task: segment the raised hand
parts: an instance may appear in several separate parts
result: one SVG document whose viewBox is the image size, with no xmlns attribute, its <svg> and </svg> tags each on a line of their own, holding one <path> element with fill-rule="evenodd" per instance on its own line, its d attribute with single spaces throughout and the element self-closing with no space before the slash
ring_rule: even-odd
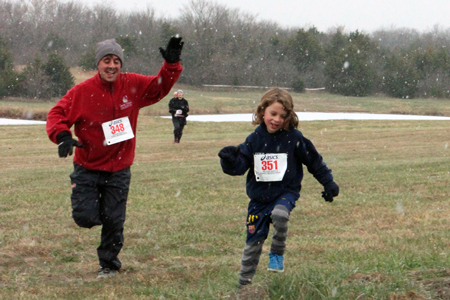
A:
<svg viewBox="0 0 450 300">
<path fill-rule="evenodd" d="M 184 42 L 180 41 L 183 39 L 180 37 L 172 37 L 169 41 L 167 46 L 164 50 L 161 46 L 159 49 L 162 56 L 168 63 L 175 63 L 180 61 L 181 52 L 184 44 Z"/>
</svg>

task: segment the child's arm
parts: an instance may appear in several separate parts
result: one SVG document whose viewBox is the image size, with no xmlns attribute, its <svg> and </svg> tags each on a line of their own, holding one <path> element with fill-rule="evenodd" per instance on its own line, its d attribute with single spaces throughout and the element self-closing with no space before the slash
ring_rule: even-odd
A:
<svg viewBox="0 0 450 300">
<path fill-rule="evenodd" d="M 302 158 L 302 162 L 307 168 L 310 173 L 315 177 L 318 182 L 324 186 L 324 192 L 322 192 L 322 196 L 327 202 L 332 202 L 334 197 L 338 196 L 339 192 L 339 187 L 334 181 L 334 179 L 331 173 L 331 169 L 328 168 L 321 155 L 317 151 L 311 141 L 307 139 L 302 136 L 302 141 L 299 145 L 300 154 Z"/>
<path fill-rule="evenodd" d="M 229 175 L 242 175 L 246 172 L 249 167 L 244 156 L 242 155 L 240 150 L 240 146 L 227 146 L 220 150 L 218 154 L 221 159 L 220 160 L 223 172 Z"/>
</svg>

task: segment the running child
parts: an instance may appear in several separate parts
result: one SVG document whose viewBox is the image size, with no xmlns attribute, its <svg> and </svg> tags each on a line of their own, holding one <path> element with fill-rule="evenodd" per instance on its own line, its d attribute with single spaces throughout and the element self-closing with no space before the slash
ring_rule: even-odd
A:
<svg viewBox="0 0 450 300">
<path fill-rule="evenodd" d="M 239 277 L 239 289 L 251 283 L 258 265 L 264 241 L 268 238 L 270 224 L 273 224 L 273 236 L 270 250 L 268 270 L 275 272 L 284 272 L 284 255 L 286 244 L 289 217 L 300 194 L 304 164 L 308 170 L 324 188 L 322 196 L 327 202 L 331 202 L 339 193 L 339 187 L 334 181 L 331 172 L 314 146 L 297 128 L 299 122 L 298 117 L 294 111 L 292 98 L 288 92 L 279 88 L 271 88 L 262 98 L 253 116 L 253 125 L 258 125 L 255 131 L 246 138 L 245 142 L 237 146 L 228 146 L 219 151 L 219 155 L 223 172 L 229 175 L 243 175 L 248 171 L 246 183 L 247 194 L 250 199 L 246 221 L 247 233 L 246 243 L 243 253 Z"/>
</svg>

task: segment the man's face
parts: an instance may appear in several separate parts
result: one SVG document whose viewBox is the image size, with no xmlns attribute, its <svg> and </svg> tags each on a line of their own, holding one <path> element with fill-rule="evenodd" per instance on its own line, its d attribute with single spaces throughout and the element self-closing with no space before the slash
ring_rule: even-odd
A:
<svg viewBox="0 0 450 300">
<path fill-rule="evenodd" d="M 177 94 L 179 99 L 182 99 L 183 97 L 183 93 L 182 92 L 178 92 Z"/>
<path fill-rule="evenodd" d="M 101 78 L 105 81 L 110 82 L 114 82 L 117 78 L 120 72 L 121 68 L 121 62 L 119 58 L 115 55 L 110 54 L 103 57 L 100 61 L 97 67 L 98 70 Z"/>
</svg>

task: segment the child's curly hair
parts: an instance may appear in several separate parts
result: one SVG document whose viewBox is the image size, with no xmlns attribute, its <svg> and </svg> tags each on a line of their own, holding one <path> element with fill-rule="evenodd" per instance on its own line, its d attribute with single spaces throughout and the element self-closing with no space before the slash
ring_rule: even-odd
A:
<svg viewBox="0 0 450 300">
<path fill-rule="evenodd" d="M 253 115 L 253 119 L 252 124 L 257 125 L 261 124 L 264 120 L 263 120 L 265 108 L 271 105 L 276 102 L 278 102 L 283 105 L 283 109 L 287 112 L 283 129 L 288 130 L 290 127 L 297 128 L 299 122 L 298 117 L 293 109 L 293 103 L 291 95 L 286 91 L 277 87 L 275 87 L 266 92 L 263 96 Z"/>
</svg>

